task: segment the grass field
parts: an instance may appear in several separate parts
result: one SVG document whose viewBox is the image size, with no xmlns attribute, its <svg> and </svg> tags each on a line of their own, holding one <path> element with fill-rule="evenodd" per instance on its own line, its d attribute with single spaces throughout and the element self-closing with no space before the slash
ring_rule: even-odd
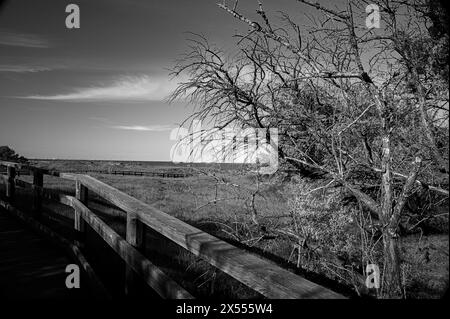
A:
<svg viewBox="0 0 450 319">
<path fill-rule="evenodd" d="M 62 171 L 104 170 L 112 167 L 123 170 L 167 172 L 171 171 L 192 173 L 192 177 L 180 178 L 169 178 L 130 176 L 119 176 L 104 174 L 90 174 L 94 177 L 138 199 L 203 230 L 270 259 L 312 280 L 349 295 L 353 295 L 352 288 L 339 274 L 330 270 L 302 263 L 295 249 L 297 243 L 291 239 L 271 231 L 288 229 L 292 220 L 290 216 L 292 208 L 288 205 L 292 192 L 292 180 L 282 173 L 268 180 L 260 180 L 245 167 L 202 165 L 191 166 L 166 163 L 88 161 L 34 161 L 35 165 Z M 441 221 L 444 232 L 407 236 L 402 239 L 402 255 L 405 262 L 404 272 L 405 288 L 409 297 L 418 298 L 437 298 L 443 295 L 448 286 L 448 253 L 449 247 L 448 218 Z M 252 298 L 257 296 L 241 285 L 184 251 L 153 234 L 152 249 L 149 254 L 158 257 L 162 268 L 190 288 L 197 291 L 200 296 L 227 296 Z M 99 214 L 120 233 L 124 235 L 124 221 L 119 210 L 103 207 Z M 55 177 L 45 177 L 45 187 L 73 192 L 74 184 Z M 177 267 L 173 267 L 174 260 L 168 260 L 174 255 Z"/>
</svg>

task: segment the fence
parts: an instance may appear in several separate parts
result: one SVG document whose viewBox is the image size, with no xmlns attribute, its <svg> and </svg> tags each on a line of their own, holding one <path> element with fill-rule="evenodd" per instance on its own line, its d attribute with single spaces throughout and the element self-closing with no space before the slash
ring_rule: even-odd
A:
<svg viewBox="0 0 450 319">
<path fill-rule="evenodd" d="M 183 178 L 192 176 L 192 174 L 183 173 L 169 172 L 159 172 L 137 171 L 115 170 L 80 170 L 82 171 L 77 171 L 77 173 L 85 173 L 108 174 L 112 175 L 131 176 L 149 176 L 153 177 L 172 178 Z"/>
<path fill-rule="evenodd" d="M 0 175 L 0 181 L 6 184 L 6 198 L 13 207 L 15 187 L 30 188 L 33 192 L 33 218 L 39 221 L 43 197 L 56 199 L 74 209 L 74 228 L 79 232 L 84 232 L 86 223 L 101 236 L 100 237 L 126 262 L 126 285 L 132 285 L 133 271 L 163 298 L 194 298 L 191 294 L 166 275 L 157 267 L 150 262 L 140 251 L 146 229 L 151 228 L 193 254 L 202 258 L 214 266 L 267 298 L 283 299 L 300 298 L 344 298 L 342 296 L 286 270 L 269 261 L 247 252 L 196 228 L 184 222 L 130 196 L 88 175 L 69 173 L 64 173 L 32 167 L 20 164 L 0 161 L 0 165 L 7 166 L 7 176 Z M 88 192 L 93 192 L 119 208 L 126 212 L 126 239 L 120 236 L 88 208 Z M 75 197 L 51 192 L 43 187 L 43 175 L 50 175 L 74 181 L 76 186 Z M 33 183 L 28 183 L 16 178 L 16 172 L 17 168 L 28 169 L 33 175 Z"/>
</svg>

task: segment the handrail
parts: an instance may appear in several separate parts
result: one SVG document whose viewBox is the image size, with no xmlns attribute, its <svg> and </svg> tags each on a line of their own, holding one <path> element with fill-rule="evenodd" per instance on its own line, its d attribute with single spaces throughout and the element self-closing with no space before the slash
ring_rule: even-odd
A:
<svg viewBox="0 0 450 319">
<path fill-rule="evenodd" d="M 136 214 L 139 220 L 146 225 L 197 256 L 202 257 L 214 266 L 266 297 L 286 299 L 295 298 L 344 298 L 341 295 L 301 277 L 278 266 L 271 262 L 244 251 L 232 245 L 194 227 L 180 220 L 134 198 L 88 175 L 61 173 L 59 177 L 80 182 L 84 186 L 128 213 Z"/>
<path fill-rule="evenodd" d="M 134 279 L 133 271 L 142 277 L 147 284 L 163 298 L 188 299 L 193 299 L 192 295 L 165 274 L 145 257 L 132 245 L 127 242 L 130 235 L 127 228 L 127 240 L 123 239 L 115 231 L 99 218 L 80 201 L 81 200 L 87 200 L 87 193 L 79 182 L 76 183 L 76 193 L 79 199 L 46 189 L 42 185 L 42 170 L 37 168 L 33 170 L 38 179 L 34 178 L 33 183 L 29 183 L 16 178 L 15 174 L 15 170 L 18 166 L 14 165 L 8 165 L 8 176 L 0 175 L 0 183 L 6 184 L 8 190 L 7 195 L 10 202 L 14 202 L 14 190 L 16 186 L 33 190 L 34 201 L 40 201 L 43 197 L 58 201 L 63 204 L 72 207 L 75 211 L 72 216 L 62 215 L 66 217 L 72 217 L 75 222 L 75 229 L 81 232 L 85 230 L 78 216 L 85 220 L 100 236 L 126 263 L 127 276 L 125 284 L 128 290 L 133 290 L 132 284 Z M 95 288 L 99 291 L 98 286 L 102 287 L 92 270 L 77 246 L 69 242 L 68 240 L 53 232 L 34 218 L 23 213 L 7 202 L 0 200 L 0 206 L 17 216 L 17 217 L 45 235 L 50 237 L 68 250 L 70 254 L 76 257 L 90 277 L 94 279 Z M 36 179 L 41 186 L 35 186 Z M 39 218 L 39 215 L 33 216 Z"/>
<path fill-rule="evenodd" d="M 118 254 L 162 296 L 187 298 L 192 297 L 174 283 L 175 291 L 179 291 L 174 295 L 170 295 L 165 288 L 160 288 L 158 278 L 166 278 L 164 274 L 158 272 L 157 268 L 149 262 L 141 263 L 144 257 L 136 250 L 139 225 L 145 225 L 159 233 L 195 255 L 202 258 L 211 264 L 267 298 L 278 299 L 324 298 L 335 299 L 345 298 L 343 296 L 284 269 L 272 262 L 238 248 L 182 221 L 118 190 L 88 175 L 68 173 L 62 173 L 31 167 L 35 176 L 32 187 L 34 191 L 34 196 L 39 199 L 45 194 L 42 184 L 42 179 L 36 177 L 46 173 L 76 182 L 76 198 L 69 196 L 59 196 L 63 203 L 74 208 L 75 229 L 83 231 L 83 221 L 92 226 L 109 245 L 115 249 Z M 121 209 L 127 213 L 127 237 L 126 241 L 118 235 L 86 207 L 88 189 Z M 7 197 L 14 198 L 15 176 L 15 168 L 23 166 L 14 164 L 8 166 L 8 177 L 3 179 L 7 186 Z M 24 187 L 29 187 L 29 183 L 23 183 Z M 0 164 L 5 165 L 1 160 Z"/>
<path fill-rule="evenodd" d="M 26 163 L 22 163 L 6 161 L 0 160 L 0 165 L 17 169 L 24 169 L 29 170 L 34 172 L 38 172 L 42 174 L 58 177 L 59 177 L 59 173 L 58 171 L 41 168 L 36 167 L 30 165 Z"/>
<path fill-rule="evenodd" d="M 135 272 L 142 276 L 147 283 L 163 298 L 188 299 L 194 298 L 190 294 L 162 272 L 159 268 L 154 265 L 125 240 L 121 237 L 110 227 L 98 217 L 81 202 L 72 196 L 62 195 L 60 198 L 60 202 L 73 208 L 80 211 L 83 219 L 101 236 L 104 241 L 114 249 L 125 262 L 131 266 Z"/>
</svg>

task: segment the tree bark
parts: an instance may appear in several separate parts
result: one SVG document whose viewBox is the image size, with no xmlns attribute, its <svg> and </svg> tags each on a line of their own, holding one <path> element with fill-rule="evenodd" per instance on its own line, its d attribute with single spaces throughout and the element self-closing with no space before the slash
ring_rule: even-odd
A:
<svg viewBox="0 0 450 319">
<path fill-rule="evenodd" d="M 396 231 L 397 225 L 391 224 L 391 218 L 393 214 L 393 201 L 391 165 L 391 152 L 389 130 L 389 125 L 385 117 L 383 125 L 384 127 L 384 135 L 382 139 L 382 205 L 380 218 L 385 226 L 383 230 L 384 260 L 385 265 L 384 280 L 384 284 L 383 286 L 388 297 L 392 297 L 396 295 L 401 288 L 398 243 L 397 244 L 398 236 Z"/>
<path fill-rule="evenodd" d="M 385 262 L 384 283 L 385 295 L 390 298 L 397 296 L 402 293 L 401 284 L 400 267 L 400 263 L 398 241 L 398 236 L 395 229 L 388 227 L 383 234 L 384 254 Z"/>
</svg>

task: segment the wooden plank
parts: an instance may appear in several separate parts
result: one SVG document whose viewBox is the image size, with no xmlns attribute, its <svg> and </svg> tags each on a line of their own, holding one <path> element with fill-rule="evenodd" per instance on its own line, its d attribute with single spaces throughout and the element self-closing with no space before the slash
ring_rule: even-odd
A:
<svg viewBox="0 0 450 319">
<path fill-rule="evenodd" d="M 21 169 L 21 170 L 34 171 L 38 171 L 42 172 L 42 174 L 54 176 L 59 177 L 60 173 L 60 172 L 52 170 L 41 168 L 35 167 L 25 163 L 21 163 L 5 161 L 0 161 L 0 166 L 2 165 L 8 167 L 12 167 L 18 170 Z"/>
<path fill-rule="evenodd" d="M 178 219 L 163 212 L 89 176 L 73 174 L 62 174 L 62 177 L 79 181 L 88 188 L 128 213 L 135 213 L 143 223 L 194 254 L 203 258 L 213 265 L 266 297 L 275 299 L 279 298 L 286 299 L 317 298 L 321 299 L 334 298 L 344 298 L 343 296 L 288 271 L 267 260 L 261 258 L 237 248 Z"/>
<path fill-rule="evenodd" d="M 35 231 L 45 236 L 64 249 L 74 260 L 78 262 L 85 271 L 90 280 L 89 285 L 92 290 L 94 298 L 112 299 L 109 293 L 98 278 L 94 271 L 81 252 L 78 247 L 73 244 L 65 238 L 54 232 L 44 225 L 38 222 L 26 214 L 10 205 L 9 203 L 0 200 L 0 207 L 2 207 L 17 217 L 24 222 Z"/>
<path fill-rule="evenodd" d="M 8 167 L 13 167 L 19 169 L 17 168 L 28 167 L 28 165 L 23 165 L 25 164 L 15 162 L 5 161 L 1 160 L 3 161 L 0 161 L 0 165 L 2 165 Z"/>
<path fill-rule="evenodd" d="M 127 264 L 138 274 L 144 279 L 146 283 L 156 291 L 162 298 L 189 299 L 194 298 L 187 291 L 176 283 L 138 251 L 124 239 L 117 234 L 114 230 L 93 213 L 77 199 L 66 195 L 61 197 L 61 203 L 68 205 L 79 211 L 84 219 Z"/>
<path fill-rule="evenodd" d="M 137 215 L 133 213 L 128 213 L 126 220 L 126 240 L 130 245 L 134 247 L 138 250 L 142 249 L 142 244 L 144 243 L 142 223 L 139 220 Z M 137 279 L 135 274 L 132 268 L 127 264 L 125 268 L 125 294 L 129 296 L 137 296 L 137 292 L 136 288 L 137 284 Z"/>
<path fill-rule="evenodd" d="M 140 221 L 138 217 L 135 213 L 127 213 L 126 226 L 126 239 L 129 244 L 136 248 L 141 248 L 143 247 L 144 239 L 143 241 L 144 235 L 144 230 Z"/>
<path fill-rule="evenodd" d="M 34 214 L 36 218 L 40 218 L 39 217 L 42 207 L 42 197 L 41 195 L 43 187 L 43 176 L 42 171 L 36 170 L 34 170 L 33 173 L 33 205 L 32 209 Z"/>
<path fill-rule="evenodd" d="M 13 166 L 7 166 L 7 172 L 8 180 L 6 186 L 6 197 L 11 201 L 15 200 L 14 199 L 15 191 L 15 184 L 16 168 Z"/>
<path fill-rule="evenodd" d="M 80 181 L 76 181 L 76 198 L 85 205 L 87 205 L 88 197 L 88 190 L 85 186 L 84 187 Z M 85 232 L 85 227 L 83 219 L 81 216 L 81 212 L 77 209 L 75 209 L 74 216 L 74 227 L 77 231 L 81 232 Z"/>
</svg>

